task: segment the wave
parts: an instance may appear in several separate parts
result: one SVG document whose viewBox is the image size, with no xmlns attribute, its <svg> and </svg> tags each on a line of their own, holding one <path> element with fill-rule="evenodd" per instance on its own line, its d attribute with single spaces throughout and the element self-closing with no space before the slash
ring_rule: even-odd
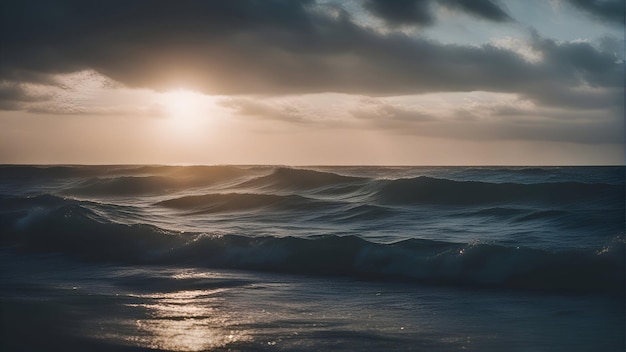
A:
<svg viewBox="0 0 626 352">
<path fill-rule="evenodd" d="M 483 217 L 485 216 L 490 217 L 503 218 L 507 218 L 509 217 L 527 213 L 528 211 L 527 209 L 521 208 L 494 207 L 493 207 L 489 207 L 491 208 L 479 209 L 481 210 L 466 212 L 458 215 L 467 216 L 479 216 Z"/>
<path fill-rule="evenodd" d="M 383 204 L 414 204 L 427 203 L 465 205 L 470 204 L 513 202 L 550 202 L 560 204 L 567 202 L 576 202 L 607 198 L 622 203 L 625 187 L 620 185 L 578 183 L 574 182 L 526 184 L 506 183 L 491 183 L 472 181 L 455 181 L 421 176 L 416 178 L 392 180 L 380 180 L 374 197 Z"/>
<path fill-rule="evenodd" d="M 51 208 L 37 207 L 29 210 L 15 213 L 1 212 L 3 228 L 1 237 L 3 244 L 21 247 L 38 251 L 67 253 L 82 259 L 91 260 L 102 260 L 134 262 L 147 262 L 150 256 L 159 257 L 168 247 L 176 244 L 175 236 L 166 236 L 167 232 L 150 225 L 124 225 L 111 222 L 75 201 L 69 201 L 64 205 Z"/>
<path fill-rule="evenodd" d="M 392 209 L 376 205 L 362 204 L 358 205 L 346 204 L 340 211 L 332 212 L 320 215 L 318 218 L 336 223 L 350 223 L 359 222 L 359 223 L 379 220 L 382 219 L 388 219 L 394 216 L 399 215 L 398 212 Z"/>
<path fill-rule="evenodd" d="M 331 205 L 334 203 L 320 201 L 296 195 L 282 195 L 262 194 L 240 193 L 211 194 L 192 196 L 186 196 L 158 202 L 155 205 L 176 209 L 190 211 L 195 214 L 242 211 L 265 209 L 269 208 L 273 209 L 294 211 L 295 210 L 313 210 Z"/>
<path fill-rule="evenodd" d="M 571 212 L 553 209 L 532 211 L 531 209 L 519 208 L 490 207 L 492 208 L 481 209 L 476 211 L 473 210 L 468 212 L 457 214 L 459 216 L 476 217 L 474 216 L 496 218 L 501 220 L 510 219 L 516 222 L 522 222 L 538 220 L 551 220 L 573 215 Z"/>
<path fill-rule="evenodd" d="M 97 175 L 108 175 L 112 176 L 119 175 L 186 175 L 184 176 L 194 175 L 204 177 L 211 177 L 217 175 L 230 175 L 234 173 L 241 173 L 246 171 L 246 167 L 229 166 L 225 165 L 217 166 L 178 166 L 156 165 L 64 165 L 54 165 L 50 166 L 46 165 L 0 165 L 0 175 L 4 178 L 22 178 L 26 177 L 55 178 L 90 177 Z"/>
<path fill-rule="evenodd" d="M 173 166 L 97 167 L 13 167 L 5 166 L 1 168 L 2 178 L 14 180 L 8 182 L 22 182 L 21 178 L 69 177 L 70 181 L 54 185 L 46 191 L 67 195 L 90 197 L 164 195 L 185 191 L 197 192 L 198 188 L 219 186 L 220 191 L 235 194 L 252 193 L 263 193 L 275 195 L 294 195 L 324 199 L 355 201 L 376 205 L 416 205 L 425 204 L 446 205 L 468 205 L 497 204 L 505 208 L 515 204 L 534 202 L 539 203 L 560 204 L 579 202 L 597 202 L 624 208 L 625 184 L 574 182 L 511 183 L 498 183 L 478 181 L 464 181 L 422 176 L 413 178 L 387 179 L 368 177 L 345 176 L 329 172 L 289 168 L 212 166 L 177 167 Z M 531 172 L 547 172 L 543 169 L 527 169 Z M 513 171 L 506 169 L 510 173 L 524 173 L 525 169 Z M 511 179 L 518 177 L 503 172 Z M 473 169 L 465 170 L 459 170 L 470 174 Z M 37 185 L 38 181 L 27 181 Z M 271 174 L 265 174 L 269 168 Z"/>
<path fill-rule="evenodd" d="M 129 196 L 166 193 L 173 188 L 179 187 L 179 182 L 174 178 L 159 176 L 123 176 L 114 178 L 96 178 L 87 180 L 76 186 L 63 190 L 63 194 L 86 196 Z"/>
<path fill-rule="evenodd" d="M 241 184 L 240 187 L 265 188 L 277 188 L 281 190 L 307 190 L 332 186 L 345 186 L 354 182 L 362 183 L 368 179 L 364 178 L 349 176 L 344 176 L 328 172 L 324 172 L 311 170 L 281 167 L 274 170 L 271 174 L 254 179 Z"/>
<path fill-rule="evenodd" d="M 32 166 L 10 165 L 0 165 L 0 178 L 5 179 L 21 180 L 46 179 L 72 178 L 90 176 L 96 175 L 99 171 L 103 170 L 103 167 L 91 166 Z"/>
<path fill-rule="evenodd" d="M 58 196 L 50 194 L 39 194 L 41 195 L 27 196 L 23 197 L 15 196 L 6 196 L 0 195 L 0 210 L 5 210 L 28 209 L 34 207 L 48 207 L 65 204 L 69 201 L 68 199 Z"/>
<path fill-rule="evenodd" d="M 545 176 L 569 174 L 574 171 L 592 168 L 596 170 L 595 174 L 610 173 L 617 173 L 624 174 L 624 168 L 621 166 L 544 166 L 540 167 L 522 166 L 513 166 L 509 167 L 505 166 L 500 166 L 498 167 L 455 167 L 462 169 L 466 172 L 475 173 L 482 173 L 517 174 L 534 175 Z"/>
<path fill-rule="evenodd" d="M 344 276 L 373 280 L 395 280 L 459 286 L 499 287 L 503 288 L 577 292 L 609 292 L 624 294 L 624 238 L 617 238 L 613 243 L 598 251 L 551 251 L 521 247 L 512 247 L 483 243 L 459 243 L 414 239 L 388 244 L 374 243 L 356 236 L 326 236 L 310 239 L 287 237 L 250 237 L 235 235 L 217 235 L 194 233 L 174 233 L 149 225 L 124 225 L 110 222 L 75 201 L 60 206 L 24 212 L 2 213 L 2 246 L 28 251 L 64 253 L 80 260 L 148 264 L 192 266 L 269 271 L 296 274 L 335 276 Z"/>
<path fill-rule="evenodd" d="M 154 205 L 183 211 L 192 215 L 228 212 L 271 211 L 283 211 L 288 213 L 301 212 L 306 212 L 310 218 L 314 218 L 328 223 L 359 222 L 376 220 L 397 215 L 396 211 L 382 206 L 336 201 L 321 200 L 297 195 L 284 195 L 241 193 L 218 193 L 193 196 L 187 196 L 165 200 L 155 203 Z"/>
<path fill-rule="evenodd" d="M 545 210 L 543 211 L 536 211 L 526 215 L 520 217 L 514 220 L 518 221 L 516 222 L 521 222 L 537 220 L 550 219 L 554 219 L 559 218 L 570 215 L 572 214 L 568 212 L 560 210 Z"/>
<path fill-rule="evenodd" d="M 62 194 L 85 196 L 127 196 L 167 194 L 171 192 L 188 188 L 212 186 L 219 183 L 231 181 L 245 175 L 245 170 L 238 169 L 233 167 L 211 167 L 207 166 L 199 167 L 170 167 L 162 166 L 149 167 L 145 166 L 124 171 L 135 175 L 130 175 L 99 177 L 87 179 L 74 186 L 63 190 Z M 150 175 L 157 172 L 159 175 Z"/>
</svg>

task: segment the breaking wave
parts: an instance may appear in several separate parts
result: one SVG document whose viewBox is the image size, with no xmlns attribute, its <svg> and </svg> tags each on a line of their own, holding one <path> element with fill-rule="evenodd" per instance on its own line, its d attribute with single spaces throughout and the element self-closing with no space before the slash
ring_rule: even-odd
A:
<svg viewBox="0 0 626 352">
<path fill-rule="evenodd" d="M 474 286 L 573 292 L 624 292 L 624 237 L 618 237 L 604 248 L 588 250 L 553 251 L 523 247 L 510 247 L 487 243 L 459 243 L 418 239 L 409 239 L 388 244 L 377 243 L 355 236 L 322 236 L 311 239 L 288 237 L 229 235 L 198 233 L 175 233 L 150 225 L 126 225 L 112 222 L 89 209 L 80 202 L 52 196 L 43 196 L 34 200 L 4 199 L 2 204 L 15 206 L 15 210 L 0 212 L 0 225 L 3 246 L 27 251 L 63 253 L 79 260 L 129 263 L 136 264 L 179 265 L 268 271 L 307 275 L 344 276 L 372 280 L 398 280 L 457 286 Z M 202 204 L 204 199 L 183 199 L 174 200 L 195 208 L 196 201 Z M 40 207 L 27 207 L 29 202 L 37 201 Z"/>
</svg>

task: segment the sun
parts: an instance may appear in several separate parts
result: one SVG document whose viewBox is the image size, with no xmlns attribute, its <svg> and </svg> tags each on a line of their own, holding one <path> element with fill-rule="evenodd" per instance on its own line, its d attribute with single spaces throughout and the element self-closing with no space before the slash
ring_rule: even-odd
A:
<svg viewBox="0 0 626 352">
<path fill-rule="evenodd" d="M 202 115 L 204 103 L 204 95 L 196 92 L 184 89 L 177 89 L 164 93 L 163 102 L 169 116 L 173 118 L 185 120 Z"/>
<path fill-rule="evenodd" d="M 224 135 L 225 128 L 228 128 L 228 123 L 219 107 L 218 103 L 222 97 L 210 95 L 182 88 L 156 93 L 154 102 L 159 106 L 160 118 L 152 120 L 152 125 L 155 130 L 155 137 L 159 138 L 160 144 L 168 154 L 176 150 L 192 150 L 188 148 L 202 148 L 213 143 Z"/>
<path fill-rule="evenodd" d="M 164 108 L 166 114 L 168 127 L 171 132 L 182 133 L 189 135 L 202 128 L 207 123 L 210 114 L 209 112 L 210 102 L 207 96 L 200 93 L 184 89 L 175 89 L 161 94 L 161 104 Z"/>
</svg>

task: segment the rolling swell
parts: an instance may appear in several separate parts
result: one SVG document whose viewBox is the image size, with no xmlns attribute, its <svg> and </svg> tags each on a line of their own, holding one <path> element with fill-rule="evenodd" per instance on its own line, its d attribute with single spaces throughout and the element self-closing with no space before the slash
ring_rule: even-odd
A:
<svg viewBox="0 0 626 352">
<path fill-rule="evenodd" d="M 183 177 L 200 177 L 204 179 L 221 179 L 235 176 L 239 176 L 247 172 L 243 168 L 232 166 L 157 166 L 107 165 L 90 166 L 84 165 L 60 166 L 44 166 L 0 165 L 0 178 L 5 179 L 49 179 L 72 178 L 80 178 L 101 176 L 105 175 L 110 177 L 117 176 L 136 176 L 159 175 Z"/>
<path fill-rule="evenodd" d="M 80 260 L 144 264 L 177 265 L 269 271 L 295 274 L 341 276 L 378 280 L 397 280 L 457 286 L 469 286 L 576 292 L 603 292 L 624 293 L 624 238 L 616 239 L 613 244 L 599 251 L 550 251 L 520 247 L 515 248 L 483 243 L 456 243 L 427 240 L 406 240 L 390 244 L 372 243 L 356 236 L 326 236 L 315 239 L 287 237 L 252 237 L 230 235 L 226 236 L 193 233 L 175 234 L 150 225 L 126 225 L 109 222 L 77 203 L 70 203 L 43 210 L 36 217 L 23 213 L 4 213 L 2 245 L 34 252 L 60 252 Z"/>
<path fill-rule="evenodd" d="M 120 175 L 113 177 L 98 177 L 85 180 L 79 184 L 62 191 L 63 194 L 91 196 L 132 196 L 165 194 L 170 192 L 188 188 L 210 186 L 223 182 L 227 182 L 242 176 L 245 171 L 230 167 L 195 167 L 185 168 L 163 167 L 146 167 L 138 169 L 133 169 L 127 172 L 140 173 L 158 171 L 160 174 L 138 175 Z"/>
<path fill-rule="evenodd" d="M 456 181 L 426 177 L 416 177 L 418 178 L 390 180 L 380 180 L 375 193 L 375 199 L 384 204 L 421 204 L 425 203 L 467 205 L 471 204 L 494 203 L 527 202 L 549 202 L 559 204 L 566 202 L 580 202 L 601 199 L 607 199 L 622 202 L 625 189 L 623 185 L 591 184 L 571 182 L 527 184 L 507 183 L 491 183 L 471 181 Z"/>
<path fill-rule="evenodd" d="M 282 190 L 307 190 L 332 186 L 340 186 L 353 183 L 362 183 L 368 179 L 358 177 L 344 176 L 332 173 L 309 170 L 280 167 L 274 170 L 271 174 L 248 181 L 240 185 L 242 187 L 265 188 L 276 188 Z"/>
<path fill-rule="evenodd" d="M 327 202 L 323 202 L 296 195 L 284 195 L 237 193 L 230 193 L 226 194 L 210 194 L 194 196 L 188 196 L 162 201 L 155 204 L 156 205 L 176 209 L 190 211 L 195 214 L 225 212 L 242 211 L 269 208 L 292 211 L 295 210 L 314 210 L 331 204 Z"/>
<path fill-rule="evenodd" d="M 50 208 L 36 208 L 18 213 L 2 215 L 7 216 L 16 216 L 12 219 L 5 219 L 1 242 L 5 245 L 10 245 L 38 252 L 54 252 L 65 253 L 77 258 L 90 261 L 119 261 L 133 263 L 149 263 L 158 258 L 162 258 L 163 253 L 177 245 L 178 238 L 156 227 L 149 225 L 124 225 L 110 222 L 76 202 L 70 201 L 63 205 Z"/>
<path fill-rule="evenodd" d="M 122 176 L 113 178 L 97 178 L 84 181 L 80 184 L 63 191 L 64 194 L 87 196 L 135 196 L 140 195 L 165 193 L 169 190 L 181 186 L 179 181 L 173 178 L 161 176 Z"/>
</svg>

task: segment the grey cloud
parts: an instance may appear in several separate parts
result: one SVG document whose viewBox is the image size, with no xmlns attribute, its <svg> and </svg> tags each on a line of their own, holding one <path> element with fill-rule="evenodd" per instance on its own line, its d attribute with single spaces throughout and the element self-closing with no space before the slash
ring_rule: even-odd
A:
<svg viewBox="0 0 626 352">
<path fill-rule="evenodd" d="M 502 6 L 491 0 L 364 0 L 363 7 L 374 15 L 382 19 L 392 26 L 405 25 L 410 25 L 427 26 L 436 23 L 436 17 L 432 7 L 439 5 L 460 11 L 478 18 L 498 22 L 502 22 L 511 21 L 512 19 L 502 8 Z"/>
<path fill-rule="evenodd" d="M 539 80 L 525 89 L 520 90 L 519 93 L 526 97 L 546 105 L 567 107 L 578 109 L 612 109 L 616 111 L 623 111 L 623 100 L 624 88 L 623 84 L 624 70 L 624 62 L 617 60 L 614 54 L 605 50 L 597 50 L 592 44 L 585 42 L 558 43 L 553 40 L 539 37 L 537 33 L 533 33 L 532 46 L 543 55 L 543 61 L 538 68 L 544 71 L 547 78 Z"/>
<path fill-rule="evenodd" d="M 14 83 L 19 82 L 27 82 L 44 85 L 53 86 L 58 86 L 59 84 L 58 80 L 54 77 L 54 73 L 50 73 L 26 70 L 21 69 L 11 65 L 4 65 L 0 59 L 0 77 L 5 83 L 10 82 Z M 0 46 L 4 45 L 0 41 Z"/>
<path fill-rule="evenodd" d="M 564 121 L 548 123 L 544 121 L 533 123 L 511 123 L 506 121 L 487 123 L 470 123 L 450 125 L 429 131 L 416 130 L 423 135 L 446 136 L 460 139 L 487 140 L 499 139 L 504 140 L 525 140 L 548 141 L 594 144 L 617 144 L 624 143 L 623 133 L 616 130 L 614 123 L 606 122 L 589 122 L 573 123 Z"/>
<path fill-rule="evenodd" d="M 244 98 L 230 98 L 219 101 L 219 105 L 230 109 L 239 115 L 256 117 L 267 120 L 276 120 L 292 122 L 309 122 L 309 120 L 304 112 L 292 105 L 285 105 L 264 103 L 254 99 Z"/>
<path fill-rule="evenodd" d="M 369 120 L 386 123 L 402 121 L 411 122 L 418 122 L 433 121 L 434 119 L 431 115 L 424 113 L 416 108 L 411 108 L 403 106 L 399 106 L 383 102 L 372 98 L 361 100 L 360 107 L 349 112 L 351 115 L 358 119 Z"/>
<path fill-rule="evenodd" d="M 4 77 L 20 72 L 66 73 L 90 68 L 115 77 L 125 83 L 144 84 L 182 75 L 191 80 L 205 61 L 209 65 L 221 60 L 220 53 L 223 42 L 237 41 L 236 36 L 245 36 L 258 30 L 270 35 L 275 32 L 282 32 L 286 29 L 302 35 L 310 28 L 309 18 L 303 7 L 312 1 L 281 1 L 277 0 L 255 1 L 138 0 L 134 1 L 114 0 L 103 2 L 87 2 L 76 0 L 42 1 L 37 0 L 10 0 L 1 2 L 0 21 L 0 41 L 3 51 L 2 65 L 0 72 Z M 146 76 L 165 69 L 152 82 Z M 193 70 L 176 69 L 186 65 L 193 65 Z M 207 61 L 214 54 L 216 59 Z"/>
<path fill-rule="evenodd" d="M 21 110 L 38 114 L 67 114 L 112 115 L 120 115 L 143 116 L 162 117 L 166 115 L 163 107 L 156 104 L 146 106 L 102 105 L 97 100 L 91 101 L 80 95 L 89 94 L 89 89 L 77 89 L 66 87 L 60 81 L 56 80 L 47 85 L 41 84 L 34 87 L 12 81 L 6 81 L 0 82 L 0 110 Z M 102 82 L 104 87 L 108 86 L 110 82 Z"/>
<path fill-rule="evenodd" d="M 349 112 L 362 123 L 356 126 L 381 130 L 398 135 L 420 137 L 447 138 L 482 141 L 489 140 L 520 140 L 553 141 L 592 144 L 613 143 L 618 144 L 624 142 L 623 127 L 623 118 L 608 110 L 600 108 L 595 111 L 548 107 L 537 107 L 525 101 L 518 101 L 513 104 L 509 101 L 487 102 L 450 110 L 423 114 L 417 109 L 369 98 L 361 100 L 359 109 L 354 109 Z"/>
<path fill-rule="evenodd" d="M 165 108 L 158 104 L 139 106 L 110 105 L 104 106 L 83 106 L 61 101 L 47 101 L 39 103 L 21 105 L 20 108 L 28 112 L 37 114 L 68 115 L 87 115 L 94 116 L 98 115 L 105 116 L 124 116 L 156 118 L 157 119 L 166 117 L 168 114 Z"/>
<path fill-rule="evenodd" d="M 7 110 L 21 110 L 30 103 L 37 102 L 46 101 L 52 98 L 48 95 L 38 94 L 31 91 L 18 82 L 8 81 L 0 81 L 0 109 Z"/>
<path fill-rule="evenodd" d="M 512 21 L 512 19 L 503 9 L 499 4 L 491 0 L 442 0 L 442 5 L 462 10 L 470 14 L 480 18 L 497 22 L 501 22 Z"/>
<path fill-rule="evenodd" d="M 391 25 L 430 25 L 434 23 L 435 19 L 431 9 L 431 0 L 366 0 L 362 6 L 376 16 L 381 18 Z"/>
<path fill-rule="evenodd" d="M 546 66 L 550 71 L 559 76 L 561 81 L 569 79 L 575 84 L 581 80 L 593 86 L 600 86 L 619 87 L 623 86 L 623 77 L 619 76 L 619 69 L 623 70 L 623 66 L 616 62 L 615 57 L 608 53 L 600 51 L 593 47 L 590 43 L 582 42 L 563 43 L 559 44 L 552 40 L 539 37 L 536 33 L 533 36 L 533 45 L 535 49 L 542 53 L 546 62 Z"/>
<path fill-rule="evenodd" d="M 51 103 L 46 103 L 44 104 L 26 105 L 26 111 L 31 113 L 40 114 L 50 114 L 77 115 L 81 115 L 89 112 L 84 108 L 71 105 Z"/>
<path fill-rule="evenodd" d="M 623 128 L 615 128 L 624 125 L 606 112 L 597 112 L 592 120 L 583 112 L 575 112 L 564 110 L 541 109 L 530 111 L 502 106 L 492 109 L 488 114 L 470 109 L 462 109 L 449 113 L 436 116 L 434 120 L 428 123 L 418 123 L 405 120 L 393 120 L 387 121 L 383 124 L 372 124 L 371 127 L 378 129 L 385 129 L 390 132 L 398 135 L 483 141 L 490 140 L 521 140 L 552 141 L 591 144 L 619 144 L 624 142 Z"/>
<path fill-rule="evenodd" d="M 626 6 L 624 0 L 566 0 L 573 6 L 590 14 L 600 20 L 607 21 L 623 25 L 625 22 L 625 16 Z"/>
<path fill-rule="evenodd" d="M 6 99 L 0 99 L 0 110 L 14 111 L 21 110 L 24 108 L 23 103 L 19 102 L 21 101 Z"/>
<path fill-rule="evenodd" d="M 13 83 L 3 82 L 0 86 L 0 101 L 21 101 L 28 100 L 29 97 L 25 91 L 17 84 Z"/>
<path fill-rule="evenodd" d="M 0 83 L 0 100 L 8 100 L 22 102 L 30 102 L 38 100 L 47 98 L 47 96 L 38 95 L 31 92 L 20 84 L 16 82 L 11 82 L 5 81 Z"/>
<path fill-rule="evenodd" d="M 624 61 L 626 52 L 626 40 L 623 38 L 619 39 L 607 36 L 600 39 L 600 49 L 604 52 L 614 56 L 617 61 Z"/>
</svg>

